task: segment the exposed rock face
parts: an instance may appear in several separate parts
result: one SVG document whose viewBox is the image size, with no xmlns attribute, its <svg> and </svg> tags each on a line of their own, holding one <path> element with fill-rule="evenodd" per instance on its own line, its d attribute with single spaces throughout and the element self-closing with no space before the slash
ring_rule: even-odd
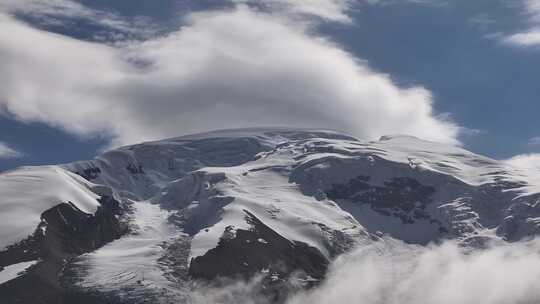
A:
<svg viewBox="0 0 540 304">
<path fill-rule="evenodd" d="M 78 175 L 79 175 L 89 181 L 91 181 L 97 178 L 98 178 L 101 173 L 101 169 L 98 167 L 88 167 L 90 168 L 86 168 L 79 170 L 81 171 L 73 172 L 75 173 Z"/>
<path fill-rule="evenodd" d="M 431 197 L 435 191 L 434 187 L 421 185 L 419 182 L 409 177 L 394 178 L 389 181 L 385 181 L 383 186 L 371 186 L 368 182 L 370 176 L 361 176 L 351 179 L 347 184 L 334 184 L 332 188 L 326 192 L 328 198 L 335 200 L 340 199 L 346 199 L 359 204 L 369 204 L 373 210 L 388 216 L 393 215 L 401 219 L 403 223 L 413 224 L 416 219 L 430 219 L 429 215 L 425 211 L 426 207 L 431 201 Z"/>
<path fill-rule="evenodd" d="M 253 226 L 250 230 L 227 228 L 216 247 L 208 251 L 205 255 L 194 258 L 190 265 L 190 274 L 195 278 L 212 279 L 218 277 L 231 277 L 238 276 L 247 279 L 258 273 L 269 273 L 282 279 L 288 277 L 298 271 L 317 280 L 323 280 L 329 262 L 319 250 L 302 242 L 288 240 L 265 225 L 251 213 L 246 211 L 246 221 Z"/>
<path fill-rule="evenodd" d="M 63 269 L 68 260 L 76 256 L 96 249 L 118 238 L 127 232 L 127 225 L 118 219 L 124 212 L 119 203 L 110 197 L 104 197 L 100 200 L 101 206 L 94 215 L 86 214 L 70 203 L 62 203 L 44 212 L 41 217 L 42 221 L 32 236 L 0 252 L 0 265 L 5 266 L 26 261 L 39 260 L 37 264 L 28 270 L 26 275 L 0 285 L 0 299 L 5 303 L 69 303 L 74 299 L 84 300 L 83 303 L 101 303 L 89 298 L 79 298 L 76 294 L 71 294 L 61 285 L 61 278 Z"/>
<path fill-rule="evenodd" d="M 254 287 L 277 303 L 284 301 L 292 288 L 286 284 L 289 280 L 296 280 L 304 283 L 301 287 L 312 287 L 323 280 L 328 267 L 329 261 L 317 248 L 312 247 L 305 243 L 286 239 L 265 225 L 248 211 L 246 211 L 246 221 L 252 225 L 250 230 L 238 229 L 227 227 L 217 246 L 209 251 L 204 255 L 192 259 L 189 270 L 190 275 L 196 279 L 203 279 L 210 282 L 218 278 L 238 278 L 246 281 L 254 277 L 259 276 L 261 280 L 259 284 Z"/>
</svg>

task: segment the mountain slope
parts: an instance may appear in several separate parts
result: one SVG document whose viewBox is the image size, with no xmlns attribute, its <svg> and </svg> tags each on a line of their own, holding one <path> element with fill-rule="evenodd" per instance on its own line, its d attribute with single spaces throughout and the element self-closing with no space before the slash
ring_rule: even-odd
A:
<svg viewBox="0 0 540 304">
<path fill-rule="evenodd" d="M 259 278 L 258 289 L 278 303 L 295 289 L 314 286 L 324 279 L 327 267 L 336 257 L 352 248 L 392 238 L 419 245 L 451 239 L 473 247 L 483 246 L 489 242 L 512 242 L 535 236 L 540 232 L 540 186 L 537 178 L 507 164 L 471 153 L 461 148 L 430 142 L 407 136 L 388 136 L 374 142 L 363 142 L 339 133 L 320 130 L 244 129 L 212 132 L 124 147 L 107 152 L 93 160 L 77 162 L 59 167 L 27 168 L 0 175 L 0 210 L 33 210 L 34 217 L 21 228 L 18 221 L 8 221 L 9 215 L 0 212 L 0 223 L 8 223 L 3 250 L 0 254 L 0 266 L 8 267 L 23 262 L 38 261 L 25 274 L 10 281 L 13 286 L 35 273 L 32 268 L 59 260 L 65 261 L 60 269 L 48 271 L 60 277 L 55 284 L 61 291 L 43 303 L 58 303 L 72 297 L 93 303 L 186 302 L 198 282 L 220 283 L 219 278 Z M 74 250 L 61 245 L 55 258 L 41 252 L 23 259 L 13 259 L 14 253 L 30 249 L 29 244 L 44 230 L 43 217 L 55 209 L 57 214 L 71 214 L 68 227 L 76 227 L 89 220 L 101 223 L 99 231 L 71 231 L 68 240 L 81 245 Z M 20 296 L 18 287 L 1 284 L 0 293 L 15 299 Z M 55 240 L 40 240 L 40 247 L 54 247 Z M 67 229 L 52 225 L 65 237 Z M 36 179 L 33 172 L 50 171 Z M 25 185 L 14 192 L 14 183 Z M 48 276 L 41 281 L 55 280 Z"/>
</svg>

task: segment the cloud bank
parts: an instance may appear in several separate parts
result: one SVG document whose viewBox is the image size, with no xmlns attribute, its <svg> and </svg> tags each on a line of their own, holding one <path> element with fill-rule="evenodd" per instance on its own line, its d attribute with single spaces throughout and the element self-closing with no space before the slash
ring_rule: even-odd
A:
<svg viewBox="0 0 540 304">
<path fill-rule="evenodd" d="M 364 138 L 376 138 L 384 134 L 406 133 L 431 140 L 456 143 L 460 127 L 434 112 L 432 94 L 423 87 L 402 88 L 393 83 L 389 75 L 381 74 L 328 39 L 318 34 L 310 17 L 292 17 L 281 9 L 262 10 L 247 4 L 238 4 L 235 8 L 193 13 L 185 16 L 185 25 L 167 35 L 136 42 L 125 42 L 118 46 L 87 42 L 33 28 L 6 14 L 0 14 L 0 84 L 0 109 L 19 120 L 43 122 L 81 136 L 103 135 L 112 137 L 115 144 L 125 144 L 215 129 L 261 126 L 312 127 L 336 129 Z M 273 0 L 289 10 L 343 22 L 348 1 L 313 1 Z"/>
<path fill-rule="evenodd" d="M 479 304 L 538 303 L 540 299 L 540 290 L 537 286 L 540 276 L 540 240 L 515 243 L 500 243 L 484 249 L 463 248 L 453 241 L 448 241 L 440 245 L 423 246 L 409 245 L 393 239 L 387 239 L 381 242 L 360 247 L 350 253 L 341 256 L 331 264 L 326 280 L 316 288 L 292 295 L 285 304 L 323 304 L 346 303 L 379 304 Z M 191 297 L 193 303 L 217 303 L 226 304 L 239 303 L 268 304 L 263 297 L 254 293 L 257 278 L 250 282 L 233 282 L 222 288 L 197 288 Z"/>
<path fill-rule="evenodd" d="M 393 242 L 360 248 L 354 252 L 337 260 L 331 269 L 328 280 L 320 288 L 294 298 L 287 304 L 306 304 L 310 303 L 325 304 L 337 303 L 392 304 L 449 304 L 453 303 L 476 304 L 538 303 L 540 299 L 540 291 L 537 287 L 537 283 L 540 278 L 540 241 L 496 246 L 485 250 L 467 251 L 451 241 L 436 247 L 416 247 Z"/>
</svg>

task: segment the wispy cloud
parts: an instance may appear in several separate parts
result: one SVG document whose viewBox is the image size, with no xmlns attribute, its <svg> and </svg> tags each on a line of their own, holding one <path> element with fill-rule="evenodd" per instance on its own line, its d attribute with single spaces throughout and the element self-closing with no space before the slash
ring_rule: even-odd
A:
<svg viewBox="0 0 540 304">
<path fill-rule="evenodd" d="M 522 5 L 523 11 L 525 17 L 528 21 L 528 28 L 522 31 L 518 32 L 508 35 L 503 36 L 502 39 L 503 42 L 510 45 L 528 47 L 533 47 L 540 46 L 540 0 L 524 0 Z"/>
<path fill-rule="evenodd" d="M 18 158 L 23 156 L 23 153 L 20 152 L 11 147 L 5 143 L 1 142 L 0 143 L 0 159 L 7 159 Z"/>
<path fill-rule="evenodd" d="M 523 46 L 540 46 L 540 27 L 537 28 L 533 28 L 525 32 L 516 33 L 508 36 L 503 37 L 503 41 L 507 43 L 512 45 Z"/>
<path fill-rule="evenodd" d="M 360 1 L 369 5 L 380 5 L 384 6 L 388 5 L 403 4 L 403 3 L 408 4 L 430 6 L 434 6 L 439 7 L 446 6 L 449 2 L 449 0 L 362 0 L 364 1 Z"/>
<path fill-rule="evenodd" d="M 30 18 L 35 22 L 43 26 L 63 26 L 70 27 L 76 22 L 81 26 L 85 23 L 104 28 L 99 35 L 109 34 L 115 38 L 119 37 L 123 34 L 130 37 L 134 36 L 144 38 L 152 36 L 158 30 L 157 27 L 153 26 L 147 18 L 140 17 L 128 18 L 121 16 L 114 12 L 94 9 L 72 0 L 0 0 L 0 12 L 2 12 L 21 17 Z"/>
<path fill-rule="evenodd" d="M 540 0 L 526 0 L 526 7 L 528 12 L 533 20 L 540 22 Z"/>
<path fill-rule="evenodd" d="M 540 136 L 536 136 L 531 138 L 527 141 L 527 145 L 531 146 L 540 147 Z"/>
<path fill-rule="evenodd" d="M 231 0 L 235 3 L 239 3 L 258 6 L 275 11 L 279 11 L 283 13 L 305 15 L 317 17 L 327 21 L 348 23 L 353 22 L 349 15 L 349 11 L 352 7 L 355 1 L 351 0 L 268 0 L 264 1 L 252 0 Z"/>
<path fill-rule="evenodd" d="M 489 29 L 492 25 L 496 23 L 496 19 L 485 13 L 481 13 L 475 15 L 468 20 L 470 26 L 479 30 L 484 31 Z"/>
</svg>

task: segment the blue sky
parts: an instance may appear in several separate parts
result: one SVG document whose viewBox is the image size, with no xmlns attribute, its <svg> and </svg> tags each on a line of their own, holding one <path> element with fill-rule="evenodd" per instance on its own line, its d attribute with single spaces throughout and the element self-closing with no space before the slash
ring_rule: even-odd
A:
<svg viewBox="0 0 540 304">
<path fill-rule="evenodd" d="M 219 128 L 278 125 L 317 127 L 338 129 L 369 139 L 388 133 L 407 133 L 434 140 L 458 143 L 475 152 L 503 160 L 519 154 L 540 152 L 540 84 L 540 2 L 535 0 L 371 1 L 324 0 L 318 1 L 277 0 L 261 1 L 139 1 L 0 0 L 0 30 L 0 70 L 4 70 L 0 79 L 0 169 L 24 165 L 60 163 L 92 157 L 107 147 Z"/>
</svg>

